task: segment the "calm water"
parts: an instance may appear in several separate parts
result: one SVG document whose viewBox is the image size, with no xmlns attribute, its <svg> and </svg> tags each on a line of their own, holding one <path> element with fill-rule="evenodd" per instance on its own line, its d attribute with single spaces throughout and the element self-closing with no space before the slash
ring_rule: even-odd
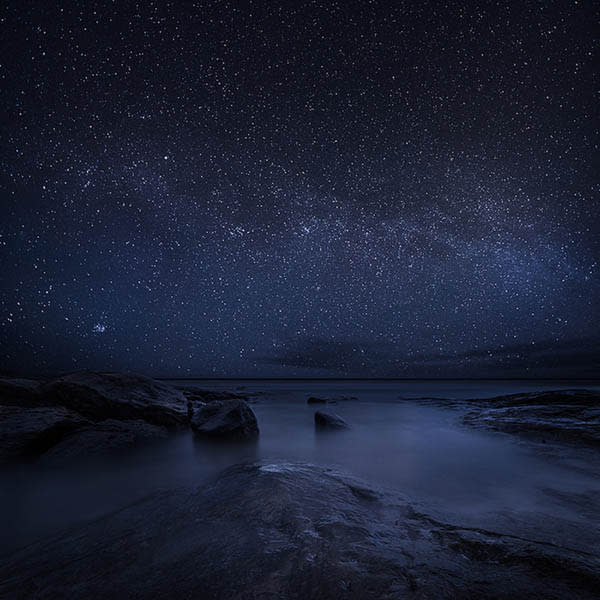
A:
<svg viewBox="0 0 600 600">
<path fill-rule="evenodd" d="M 578 506 L 569 507 L 545 492 L 549 487 L 572 495 L 600 489 L 600 482 L 587 472 L 547 462 L 510 437 L 475 431 L 461 426 L 462 408 L 446 409 L 404 400 L 418 397 L 471 398 L 523 391 L 579 387 L 599 388 L 598 382 L 467 381 L 387 382 L 359 381 L 187 381 L 184 385 L 256 394 L 253 406 L 261 431 L 258 443 L 237 445 L 200 442 L 187 433 L 122 456 L 58 466 L 30 465 L 0 473 L 0 529 L 3 533 L 0 549 L 3 553 L 86 519 L 95 518 L 119 508 L 161 488 L 201 483 L 223 468 L 242 461 L 300 461 L 339 468 L 376 485 L 395 489 L 433 510 L 464 517 L 519 511 L 544 513 L 579 520 Z M 346 432 L 316 433 L 313 418 L 317 406 L 305 404 L 308 396 L 355 396 L 359 399 L 328 406 L 322 409 L 337 413 L 353 426 Z"/>
</svg>

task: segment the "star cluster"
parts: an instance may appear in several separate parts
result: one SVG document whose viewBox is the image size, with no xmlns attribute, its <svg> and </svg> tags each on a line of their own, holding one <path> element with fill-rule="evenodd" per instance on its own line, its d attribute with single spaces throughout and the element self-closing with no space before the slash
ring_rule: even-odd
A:
<svg viewBox="0 0 600 600">
<path fill-rule="evenodd" d="M 593 376 L 598 368 L 600 219 L 598 192 L 593 7 L 587 2 L 332 2 L 126 1 L 66 3 L 5 1 L 1 6 L 0 98 L 4 107 L 0 134 L 0 261 L 0 367 L 9 371 L 51 372 L 83 368 L 136 370 L 156 375 L 219 376 Z"/>
</svg>

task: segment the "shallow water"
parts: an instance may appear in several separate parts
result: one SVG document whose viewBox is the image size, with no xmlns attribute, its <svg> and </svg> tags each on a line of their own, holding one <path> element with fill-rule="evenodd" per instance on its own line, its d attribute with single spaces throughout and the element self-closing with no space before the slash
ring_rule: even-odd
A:
<svg viewBox="0 0 600 600">
<path fill-rule="evenodd" d="M 448 409 L 398 398 L 439 397 L 461 399 L 543 389 L 599 386 L 584 382 L 477 382 L 455 381 L 440 382 L 310 381 L 187 381 L 184 385 L 254 394 L 257 402 L 252 405 L 261 428 L 258 442 L 243 444 L 208 443 L 196 440 L 189 432 L 121 456 L 63 465 L 27 465 L 0 473 L 0 529 L 3 533 L 0 552 L 5 553 L 84 520 L 95 518 L 124 506 L 160 488 L 202 483 L 223 468 L 243 461 L 299 461 L 333 467 L 359 477 L 373 485 L 398 490 L 408 498 L 432 510 L 465 521 L 489 524 L 490 515 L 541 513 L 586 524 L 578 505 L 563 501 L 565 496 L 600 490 L 600 482 L 587 472 L 551 463 L 511 437 L 468 429 L 459 423 L 463 408 Z M 346 432 L 316 432 L 314 426 L 314 411 L 320 409 L 336 413 L 352 425 Z M 334 405 L 306 405 L 307 396 L 356 396 L 358 400 L 342 401 Z M 563 493 L 561 501 L 546 492 L 549 488 Z"/>
</svg>

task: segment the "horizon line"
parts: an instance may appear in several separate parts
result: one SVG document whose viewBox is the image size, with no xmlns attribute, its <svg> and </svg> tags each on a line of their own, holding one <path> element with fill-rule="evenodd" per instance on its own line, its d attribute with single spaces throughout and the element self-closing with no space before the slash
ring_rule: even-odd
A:
<svg viewBox="0 0 600 600">
<path fill-rule="evenodd" d="M 392 377 L 277 377 L 187 377 L 155 376 L 154 379 L 161 380 L 190 381 L 200 380 L 207 381 L 512 381 L 600 381 L 600 377 L 428 377 L 410 377 L 406 378 Z"/>
</svg>

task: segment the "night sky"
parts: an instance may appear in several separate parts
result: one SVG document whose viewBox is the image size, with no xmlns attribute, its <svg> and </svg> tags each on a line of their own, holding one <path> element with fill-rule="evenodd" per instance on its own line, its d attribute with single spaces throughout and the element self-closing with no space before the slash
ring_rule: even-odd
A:
<svg viewBox="0 0 600 600">
<path fill-rule="evenodd" d="M 600 374 L 600 230 L 597 82 L 594 72 L 596 12 L 591 1 L 439 2 L 315 1 L 197 2 L 45 2 L 0 2 L 0 199 L 0 370 L 40 374 L 89 368 L 174 376 L 583 377 Z"/>
</svg>

